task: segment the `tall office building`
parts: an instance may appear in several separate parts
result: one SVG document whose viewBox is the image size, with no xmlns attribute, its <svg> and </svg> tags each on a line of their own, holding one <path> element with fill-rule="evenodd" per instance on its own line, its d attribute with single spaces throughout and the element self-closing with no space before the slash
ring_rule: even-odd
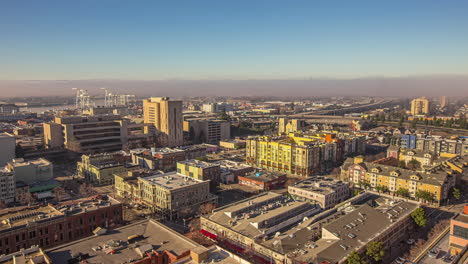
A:
<svg viewBox="0 0 468 264">
<path fill-rule="evenodd" d="M 183 145 L 183 129 L 182 106 L 182 101 L 176 100 L 171 100 L 167 97 L 151 97 L 151 98 L 143 100 L 144 122 L 153 124 L 160 134 L 161 133 L 163 146 L 171 147 Z"/>
<path fill-rule="evenodd" d="M 0 152 L 0 167 L 5 165 L 10 161 L 15 158 L 16 139 L 14 135 L 7 133 L 0 133 L 0 145 L 2 149 Z"/>
<path fill-rule="evenodd" d="M 414 98 L 411 102 L 411 114 L 414 115 L 424 115 L 429 113 L 429 101 L 427 98 L 423 97 L 415 99 Z"/>
<path fill-rule="evenodd" d="M 440 101 L 440 108 L 444 108 L 448 106 L 448 100 L 446 96 L 441 96 Z"/>
</svg>

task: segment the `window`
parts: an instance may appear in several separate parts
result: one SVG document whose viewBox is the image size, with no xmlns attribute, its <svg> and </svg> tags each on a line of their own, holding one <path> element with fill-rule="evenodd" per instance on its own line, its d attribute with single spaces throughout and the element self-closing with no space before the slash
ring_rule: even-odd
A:
<svg viewBox="0 0 468 264">
<path fill-rule="evenodd" d="M 468 228 L 466 228 L 461 226 L 455 225 L 453 227 L 453 235 L 459 237 L 459 238 L 468 239 Z"/>
</svg>

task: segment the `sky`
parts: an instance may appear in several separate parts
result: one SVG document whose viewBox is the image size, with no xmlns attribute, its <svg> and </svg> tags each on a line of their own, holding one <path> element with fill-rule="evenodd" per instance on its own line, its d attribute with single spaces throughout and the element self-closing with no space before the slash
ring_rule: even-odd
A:
<svg viewBox="0 0 468 264">
<path fill-rule="evenodd" d="M 205 0 L 177 1 L 81 0 L 77 1 L 49 0 L 0 1 L 0 80 L 76 80 L 99 79 L 152 80 L 244 80 L 322 78 L 338 79 L 343 78 L 421 76 L 432 75 L 468 75 L 468 1 L 441 1 L 437 0 L 413 1 L 404 0 L 382 1 L 301 1 Z"/>
</svg>

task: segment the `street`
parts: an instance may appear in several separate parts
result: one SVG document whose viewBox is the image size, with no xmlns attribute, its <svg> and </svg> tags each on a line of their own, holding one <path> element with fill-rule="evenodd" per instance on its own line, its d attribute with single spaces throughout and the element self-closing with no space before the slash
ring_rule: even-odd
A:
<svg viewBox="0 0 468 264">
<path fill-rule="evenodd" d="M 448 251 L 449 249 L 449 233 L 447 233 L 437 244 L 432 247 L 433 248 L 437 248 L 441 250 L 436 258 L 430 257 L 427 254 L 417 263 L 422 264 L 443 264 L 447 263 L 443 261 L 442 258 Z"/>
</svg>

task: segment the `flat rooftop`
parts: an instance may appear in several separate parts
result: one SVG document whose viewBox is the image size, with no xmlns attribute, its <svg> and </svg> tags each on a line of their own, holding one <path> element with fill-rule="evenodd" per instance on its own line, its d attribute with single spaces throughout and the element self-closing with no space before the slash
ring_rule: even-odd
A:
<svg viewBox="0 0 468 264">
<path fill-rule="evenodd" d="M 339 180 L 333 180 L 335 179 L 319 176 L 317 177 L 312 177 L 298 182 L 291 186 L 288 187 L 291 188 L 297 188 L 306 191 L 325 194 L 333 193 L 336 189 L 340 187 L 349 185 L 350 184 Z"/>
<path fill-rule="evenodd" d="M 247 168 L 253 168 L 253 167 L 247 164 L 230 160 L 219 160 L 212 163 L 219 164 L 223 169 L 223 167 L 227 169 L 234 170 L 242 169 Z"/>
<path fill-rule="evenodd" d="M 14 228 L 26 225 L 29 222 L 39 222 L 48 221 L 55 218 L 65 217 L 65 216 L 78 214 L 95 210 L 120 203 L 116 200 L 110 197 L 104 198 L 99 195 L 60 203 L 55 207 L 50 205 L 46 206 L 25 207 L 7 208 L 0 211 L 0 232 L 7 229 Z"/>
<path fill-rule="evenodd" d="M 306 242 L 304 248 L 297 248 L 289 252 L 299 261 L 314 262 L 330 261 L 332 263 L 340 261 L 348 255 L 351 251 L 360 249 L 379 235 L 395 225 L 396 222 L 406 217 L 418 207 L 417 203 L 405 202 L 389 201 L 389 203 L 383 204 L 376 207 L 372 207 L 366 204 L 360 206 L 350 212 L 345 214 L 330 221 L 322 226 L 322 238 L 315 241 Z M 325 231 L 327 235 L 324 236 Z"/>
<path fill-rule="evenodd" d="M 190 186 L 201 184 L 208 181 L 198 180 L 178 173 L 174 171 L 166 173 L 162 174 L 159 174 L 147 177 L 140 178 L 154 185 L 157 185 L 170 190 L 181 189 Z"/>
<path fill-rule="evenodd" d="M 193 166 L 198 168 L 202 168 L 217 167 L 220 165 L 212 163 L 196 160 L 194 159 L 190 160 L 179 161 L 178 163 L 190 166 Z"/>
<path fill-rule="evenodd" d="M 135 262 L 143 258 L 140 252 L 154 250 L 158 252 L 168 251 L 177 256 L 189 250 L 201 251 L 207 251 L 208 249 L 188 239 L 166 226 L 154 220 L 146 220 L 135 223 L 118 228 L 114 230 L 109 230 L 106 234 L 98 236 L 92 236 L 50 249 L 46 253 L 53 263 L 67 263 L 76 253 L 87 254 L 90 256 L 85 260 L 91 263 L 102 263 L 111 264 L 116 263 Z M 130 236 L 142 236 L 134 242 L 128 241 Z M 114 250 L 117 254 L 105 254 L 106 248 Z M 100 247 L 100 250 L 94 251 L 95 247 Z"/>
<path fill-rule="evenodd" d="M 468 215 L 464 214 L 461 214 L 457 215 L 454 219 L 454 220 L 465 223 L 468 223 Z"/>
<path fill-rule="evenodd" d="M 264 182 L 268 182 L 279 178 L 286 175 L 286 173 L 279 172 L 273 171 L 263 171 L 259 172 L 253 172 L 249 173 L 242 177 L 258 181 Z"/>
<path fill-rule="evenodd" d="M 219 208 L 214 210 L 212 214 L 206 217 L 208 219 L 246 236 L 253 238 L 264 234 L 264 231 L 268 231 L 273 226 L 280 223 L 279 219 L 284 218 L 284 221 L 293 216 L 310 211 L 311 213 L 318 209 L 309 203 L 296 201 L 277 193 L 268 192 L 248 199 L 243 200 L 234 204 Z"/>
<path fill-rule="evenodd" d="M 42 221 L 53 218 L 58 217 L 64 217 L 65 213 L 60 211 L 55 208 L 51 206 L 44 206 L 42 207 L 30 207 L 10 208 L 4 209 L 0 211 L 0 232 L 9 229 L 18 227 L 23 226 L 30 222 L 35 222 Z"/>
<path fill-rule="evenodd" d="M 43 158 L 29 160 L 25 160 L 22 158 L 17 158 L 19 159 L 14 159 L 8 164 L 11 164 L 11 166 L 16 167 L 31 165 L 42 166 L 47 166 L 52 164 L 51 162 Z"/>
<path fill-rule="evenodd" d="M 96 195 L 94 196 L 88 197 L 60 203 L 55 208 L 60 211 L 69 214 L 77 214 L 85 212 L 93 211 L 101 208 L 116 205 L 121 203 L 119 201 L 111 197 L 107 196 Z"/>
<path fill-rule="evenodd" d="M 169 148 L 165 147 L 167 148 L 160 148 L 156 149 L 153 151 L 152 152 L 153 156 L 155 154 L 160 154 L 175 153 L 182 152 L 184 151 L 179 149 L 173 148 Z"/>
</svg>

